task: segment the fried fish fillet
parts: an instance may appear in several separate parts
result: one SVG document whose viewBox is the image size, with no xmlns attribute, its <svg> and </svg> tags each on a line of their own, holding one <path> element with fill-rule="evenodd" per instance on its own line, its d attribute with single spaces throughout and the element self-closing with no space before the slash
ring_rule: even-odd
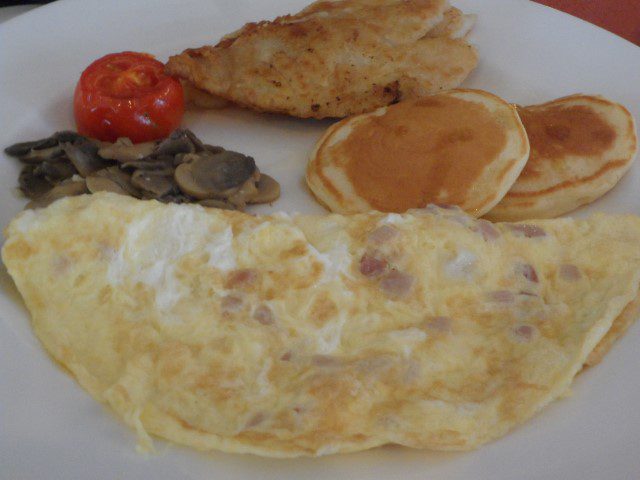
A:
<svg viewBox="0 0 640 480">
<path fill-rule="evenodd" d="M 426 36 L 431 37 L 463 38 L 467 36 L 474 24 L 476 19 L 476 15 L 465 14 L 454 6 L 445 11 L 442 21 L 437 24 L 428 32 Z"/>
<path fill-rule="evenodd" d="M 147 441 L 149 432 L 192 447 L 275 456 L 317 455 L 360 450 L 388 443 L 443 450 L 468 450 L 504 434 L 565 393 L 586 360 L 637 296 L 640 279 L 640 219 L 633 216 L 595 216 L 585 220 L 562 219 L 498 225 L 469 217 L 457 209 L 429 208 L 401 215 L 373 212 L 358 215 L 288 216 L 283 214 L 261 217 L 188 205 L 169 205 L 104 193 L 63 199 L 45 209 L 23 212 L 8 227 L 2 257 L 31 313 L 35 332 L 51 355 L 67 368 L 89 393 L 112 408 Z"/>
<path fill-rule="evenodd" d="M 463 39 L 474 19 L 450 8 L 445 0 L 344 0 L 331 2 L 323 1 L 314 3 L 297 14 L 279 17 L 274 20 L 248 24 L 222 39 L 217 45 L 188 50 L 169 59 L 165 71 L 192 83 L 195 87 L 243 106 L 260 111 L 282 113 L 300 117 L 341 117 L 366 112 L 388 104 L 458 86 L 477 64 L 477 50 Z M 435 29 L 434 35 L 427 34 Z"/>
</svg>

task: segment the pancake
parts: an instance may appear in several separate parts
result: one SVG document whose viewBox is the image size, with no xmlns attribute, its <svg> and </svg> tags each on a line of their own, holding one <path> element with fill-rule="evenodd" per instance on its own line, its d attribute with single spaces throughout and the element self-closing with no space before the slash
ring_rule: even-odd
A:
<svg viewBox="0 0 640 480">
<path fill-rule="evenodd" d="M 468 450 L 501 436 L 564 394 L 592 351 L 637 294 L 640 281 L 640 219 L 634 216 L 597 216 L 584 220 L 564 219 L 497 225 L 467 216 L 459 210 L 431 207 L 401 215 L 375 212 L 350 216 L 255 216 L 191 205 L 169 205 L 106 193 L 62 199 L 45 209 L 23 212 L 8 226 L 2 258 L 31 312 L 34 331 L 53 357 L 68 369 L 92 396 L 109 406 L 149 445 L 151 433 L 191 447 L 281 457 L 355 451 L 389 443 L 441 450 Z"/>
<path fill-rule="evenodd" d="M 402 212 L 432 203 L 456 205 L 474 216 L 481 216 L 497 204 L 513 183 L 526 163 L 529 152 L 527 136 L 514 107 L 498 97 L 480 90 L 454 90 L 417 100 L 402 102 L 370 113 L 346 119 L 330 127 L 317 144 L 307 167 L 307 184 L 318 200 L 335 213 L 355 213 L 369 211 Z"/>
<path fill-rule="evenodd" d="M 637 141 L 634 119 L 625 107 L 602 97 L 585 95 L 572 95 L 539 105 L 517 108 L 529 137 L 531 152 L 529 160 L 520 176 L 501 202 L 486 216 L 491 220 L 514 221 L 535 218 L 552 218 L 571 211 L 600 197 L 613 188 L 629 169 L 637 151 Z"/>
</svg>

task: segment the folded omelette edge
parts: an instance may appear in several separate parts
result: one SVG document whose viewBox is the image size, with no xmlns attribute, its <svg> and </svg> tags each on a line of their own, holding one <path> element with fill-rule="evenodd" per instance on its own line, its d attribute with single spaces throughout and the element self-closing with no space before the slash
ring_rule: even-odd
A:
<svg viewBox="0 0 640 480">
<path fill-rule="evenodd" d="M 148 432 L 193 447 L 282 457 L 356 451 L 388 443 L 443 450 L 468 450 L 503 435 L 564 393 L 590 353 L 637 294 L 640 281 L 640 220 L 632 216 L 596 216 L 586 220 L 557 219 L 519 224 L 491 224 L 456 211 L 432 207 L 404 215 L 384 214 L 255 217 L 240 213 L 139 201 L 109 193 L 60 200 L 46 209 L 21 213 L 7 229 L 2 257 L 30 312 L 35 332 L 51 355 L 69 370 L 93 397 L 106 403 L 149 443 Z"/>
</svg>

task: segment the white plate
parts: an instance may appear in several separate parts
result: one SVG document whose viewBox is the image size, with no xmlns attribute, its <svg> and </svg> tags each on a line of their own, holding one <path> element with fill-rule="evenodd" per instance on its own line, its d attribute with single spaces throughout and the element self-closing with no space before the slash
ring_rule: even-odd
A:
<svg viewBox="0 0 640 480">
<path fill-rule="evenodd" d="M 633 327 L 602 363 L 577 377 L 573 396 L 556 402 L 524 426 L 477 451 L 466 453 L 437 453 L 387 447 L 357 454 L 293 460 L 271 460 L 247 455 L 205 454 L 157 441 L 159 454 L 145 457 L 135 452 L 135 435 L 80 388 L 47 357 L 29 329 L 28 316 L 10 280 L 3 273 L 0 294 L 0 477 L 10 479 L 90 479 L 139 478 L 171 479 L 296 478 L 353 478 L 540 479 L 544 478 L 630 480 L 640 475 L 640 383 L 638 379 L 640 324 Z M 0 27 L 0 147 L 73 127 L 71 95 L 80 72 L 94 59 L 107 53 L 125 50 L 148 51 L 163 59 L 185 48 L 209 43 L 244 23 L 299 10 L 306 0 L 261 1 L 251 0 L 168 0 L 152 5 L 148 0 L 62 0 L 8 21 Z M 640 119 L 640 48 L 604 31 L 559 12 L 522 0 L 453 0 L 466 11 L 479 13 L 472 39 L 480 49 L 480 65 L 464 85 L 489 90 L 515 103 L 537 103 L 575 92 L 600 93 L 624 104 Z M 304 188 L 303 177 L 307 153 L 328 123 L 232 110 L 189 113 L 183 123 L 209 142 L 254 155 L 261 169 L 279 179 L 283 186 L 283 195 L 274 208 L 290 211 L 321 211 Z M 583 211 L 640 212 L 640 168 L 637 164 L 615 190 Z M 3 156 L 0 161 L 0 225 L 4 226 L 25 202 L 14 194 L 19 167 L 16 161 Z"/>
</svg>

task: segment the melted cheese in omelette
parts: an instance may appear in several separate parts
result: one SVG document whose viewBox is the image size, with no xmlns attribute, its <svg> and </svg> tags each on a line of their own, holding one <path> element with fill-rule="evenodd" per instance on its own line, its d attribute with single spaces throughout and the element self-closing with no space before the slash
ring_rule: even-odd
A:
<svg viewBox="0 0 640 480">
<path fill-rule="evenodd" d="M 168 205 L 109 194 L 65 198 L 42 210 L 23 212 L 9 225 L 2 256 L 33 317 L 34 329 L 48 351 L 97 399 L 108 404 L 148 441 L 147 432 L 198 448 L 279 456 L 313 455 L 359 450 L 389 443 L 444 450 L 467 450 L 500 436 L 564 393 L 592 350 L 637 293 L 640 280 L 640 220 L 630 216 L 597 216 L 587 220 L 551 220 L 522 224 L 493 224 L 466 216 L 460 211 L 431 207 L 401 215 L 376 213 L 348 216 L 255 216 L 188 205 Z"/>
</svg>

